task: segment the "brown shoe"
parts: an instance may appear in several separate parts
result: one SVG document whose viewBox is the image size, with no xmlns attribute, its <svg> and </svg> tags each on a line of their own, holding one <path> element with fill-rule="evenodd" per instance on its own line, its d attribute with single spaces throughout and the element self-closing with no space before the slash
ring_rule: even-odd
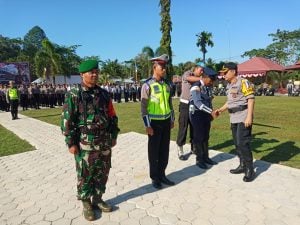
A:
<svg viewBox="0 0 300 225">
<path fill-rule="evenodd" d="M 90 200 L 82 200 L 83 208 L 83 214 L 85 219 L 89 221 L 91 221 L 95 220 L 95 215 L 93 210 L 92 205 Z"/>
<path fill-rule="evenodd" d="M 95 197 L 95 195 L 92 200 L 92 204 L 94 207 L 98 207 L 102 212 L 112 212 L 113 207 L 104 201 L 103 201 L 101 197 L 97 196 L 99 197 Z"/>
</svg>

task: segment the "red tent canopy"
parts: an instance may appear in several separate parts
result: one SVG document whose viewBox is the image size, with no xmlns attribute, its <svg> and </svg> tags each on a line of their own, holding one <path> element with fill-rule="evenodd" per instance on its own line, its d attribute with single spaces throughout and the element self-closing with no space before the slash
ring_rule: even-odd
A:
<svg viewBox="0 0 300 225">
<path fill-rule="evenodd" d="M 300 70 L 300 60 L 297 62 L 293 65 L 291 65 L 284 68 L 287 70 Z"/>
<path fill-rule="evenodd" d="M 284 67 L 268 59 L 261 57 L 255 57 L 238 65 L 238 74 L 243 77 L 251 77 L 264 76 L 269 71 L 284 71 L 285 69 Z"/>
</svg>

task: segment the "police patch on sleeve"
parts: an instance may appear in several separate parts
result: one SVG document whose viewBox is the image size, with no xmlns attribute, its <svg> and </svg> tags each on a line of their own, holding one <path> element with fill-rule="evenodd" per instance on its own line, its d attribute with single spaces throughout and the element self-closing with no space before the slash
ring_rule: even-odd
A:
<svg viewBox="0 0 300 225">
<path fill-rule="evenodd" d="M 246 79 L 242 79 L 242 92 L 244 96 L 248 96 L 249 95 L 254 94 L 254 88 L 252 84 Z"/>
</svg>

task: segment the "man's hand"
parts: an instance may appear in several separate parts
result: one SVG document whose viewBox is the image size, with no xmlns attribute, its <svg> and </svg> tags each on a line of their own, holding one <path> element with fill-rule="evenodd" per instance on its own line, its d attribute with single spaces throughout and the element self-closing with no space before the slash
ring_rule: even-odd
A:
<svg viewBox="0 0 300 225">
<path fill-rule="evenodd" d="M 151 137 L 154 133 L 154 132 L 152 128 L 150 127 L 146 127 L 146 134 L 150 135 Z"/>
<path fill-rule="evenodd" d="M 211 113 L 212 118 L 215 119 L 219 116 L 219 111 L 215 110 Z"/>
<path fill-rule="evenodd" d="M 69 152 L 72 154 L 78 154 L 79 150 L 78 152 L 78 146 L 77 145 L 73 145 L 69 148 Z"/>
<path fill-rule="evenodd" d="M 112 147 L 113 147 L 117 144 L 117 140 L 115 139 L 113 139 L 112 142 Z"/>
<path fill-rule="evenodd" d="M 244 124 L 246 128 L 251 126 L 253 121 L 251 116 L 247 116 L 244 122 Z"/>
</svg>

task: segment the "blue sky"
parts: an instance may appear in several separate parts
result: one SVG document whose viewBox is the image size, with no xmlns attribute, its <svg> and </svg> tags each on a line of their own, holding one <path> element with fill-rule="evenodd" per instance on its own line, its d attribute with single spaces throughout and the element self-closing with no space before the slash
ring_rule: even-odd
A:
<svg viewBox="0 0 300 225">
<path fill-rule="evenodd" d="M 60 45 L 68 46 L 78 44 L 82 46 L 77 49 L 77 55 L 83 56 L 98 55 L 103 60 L 109 59 L 123 61 L 131 59 L 141 52 L 142 48 L 147 45 L 155 49 L 159 46 L 161 35 L 160 29 L 159 0 L 53 0 L 49 1 L 39 0 L 0 0 L 0 34 L 9 38 L 22 37 L 34 26 L 38 25 L 43 29 L 50 40 Z M 202 31 L 212 32 L 215 46 L 209 49 L 206 58 L 210 57 L 215 61 L 226 60 L 241 62 L 247 60 L 240 57 L 244 52 L 255 48 L 263 48 L 272 42 L 268 34 L 275 33 L 277 29 L 293 31 L 300 28 L 300 0 L 218 0 L 172 0 L 171 11 L 171 17 L 173 25 L 172 38 L 173 61 L 175 65 L 180 62 L 193 61 L 203 55 L 196 46 L 196 34 Z"/>
</svg>

